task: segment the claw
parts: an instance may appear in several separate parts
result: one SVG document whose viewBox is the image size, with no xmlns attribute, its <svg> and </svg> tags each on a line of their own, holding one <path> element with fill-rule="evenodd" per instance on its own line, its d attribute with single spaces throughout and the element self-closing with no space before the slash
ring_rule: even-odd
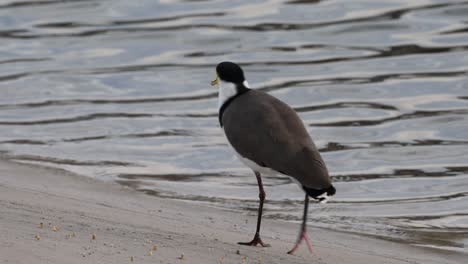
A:
<svg viewBox="0 0 468 264">
<path fill-rule="evenodd" d="M 256 246 L 261 245 L 263 247 L 270 247 L 270 244 L 267 244 L 262 241 L 259 235 L 256 234 L 253 240 L 249 242 L 238 242 L 239 245 L 252 246 Z"/>
<path fill-rule="evenodd" d="M 302 240 L 305 240 L 310 253 L 313 254 L 314 254 L 313 251 L 312 246 L 310 241 L 306 230 L 303 230 L 300 235 L 295 245 L 288 253 L 288 254 L 292 254 L 296 251 L 300 244 L 301 244 Z"/>
</svg>

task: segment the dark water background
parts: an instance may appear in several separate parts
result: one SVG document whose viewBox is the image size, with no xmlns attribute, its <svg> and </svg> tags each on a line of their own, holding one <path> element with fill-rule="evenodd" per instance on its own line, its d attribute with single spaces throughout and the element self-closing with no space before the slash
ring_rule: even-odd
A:
<svg viewBox="0 0 468 264">
<path fill-rule="evenodd" d="M 338 189 L 337 197 L 327 205 L 313 205 L 310 214 L 310 225 L 365 234 L 430 247 L 467 252 L 468 236 L 468 1 L 393 0 L 289 1 L 192 1 L 56 0 L 18 1 L 0 1 L 0 148 L 12 159 L 58 167 L 99 179 L 116 181 L 157 196 L 193 201 L 255 213 L 257 206 L 257 188 L 254 176 L 233 155 L 217 122 L 217 94 L 208 84 L 214 76 L 214 67 L 219 61 L 232 60 L 242 64 L 252 87 L 267 91 L 292 105 L 299 113 L 323 154 Z M 265 177 L 267 194 L 266 217 L 298 221 L 302 210 L 302 191 L 288 177 Z"/>
</svg>

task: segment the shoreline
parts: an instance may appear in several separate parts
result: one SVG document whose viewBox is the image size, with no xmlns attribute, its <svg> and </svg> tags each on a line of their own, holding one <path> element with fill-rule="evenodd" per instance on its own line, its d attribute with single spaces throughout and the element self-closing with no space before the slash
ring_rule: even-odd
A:
<svg viewBox="0 0 468 264">
<path fill-rule="evenodd" d="M 357 263 L 462 263 L 467 255 L 423 248 L 410 245 L 324 229 L 309 226 L 309 233 L 315 252 L 312 256 L 303 244 L 294 255 L 285 254 L 293 245 L 299 229 L 298 224 L 266 219 L 262 220 L 262 238 L 272 246 L 268 248 L 239 246 L 236 242 L 250 240 L 254 232 L 257 214 L 240 213 L 181 201 L 164 199 L 142 193 L 116 183 L 104 182 L 58 169 L 10 161 L 0 158 L 0 263 L 175 263 Z"/>
</svg>

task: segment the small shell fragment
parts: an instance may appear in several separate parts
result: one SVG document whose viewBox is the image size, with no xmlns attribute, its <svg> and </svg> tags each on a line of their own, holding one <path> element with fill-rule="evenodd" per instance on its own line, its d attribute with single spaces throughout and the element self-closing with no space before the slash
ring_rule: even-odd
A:
<svg viewBox="0 0 468 264">
<path fill-rule="evenodd" d="M 53 225 L 52 230 L 55 232 L 59 231 L 60 228 L 56 227 L 58 226 L 54 226 Z"/>
<path fill-rule="evenodd" d="M 157 245 L 153 245 L 152 247 L 152 251 L 157 251 Z"/>
<path fill-rule="evenodd" d="M 35 239 L 39 241 L 41 238 L 38 234 L 37 236 L 36 234 Z"/>
<path fill-rule="evenodd" d="M 43 222 L 40 222 L 39 227 L 40 228 L 42 229 L 44 226 Z"/>
<path fill-rule="evenodd" d="M 185 259 L 184 253 L 183 252 L 179 258 L 180 259 L 182 260 Z"/>
<path fill-rule="evenodd" d="M 153 256 L 153 251 L 151 249 L 149 252 L 150 257 L 151 256 Z"/>
</svg>

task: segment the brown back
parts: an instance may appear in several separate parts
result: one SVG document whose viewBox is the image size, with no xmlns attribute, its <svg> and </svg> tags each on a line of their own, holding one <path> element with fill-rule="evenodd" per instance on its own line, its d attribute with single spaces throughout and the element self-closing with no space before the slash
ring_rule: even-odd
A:
<svg viewBox="0 0 468 264">
<path fill-rule="evenodd" d="M 301 120 L 293 109 L 283 102 L 268 94 L 260 91 L 252 90 L 235 99 L 226 109 L 222 117 L 225 133 L 233 148 L 242 156 L 251 160 L 260 165 L 293 177 L 306 187 L 316 189 L 328 188 L 331 184 L 327 169 L 317 149 L 305 128 Z"/>
</svg>

